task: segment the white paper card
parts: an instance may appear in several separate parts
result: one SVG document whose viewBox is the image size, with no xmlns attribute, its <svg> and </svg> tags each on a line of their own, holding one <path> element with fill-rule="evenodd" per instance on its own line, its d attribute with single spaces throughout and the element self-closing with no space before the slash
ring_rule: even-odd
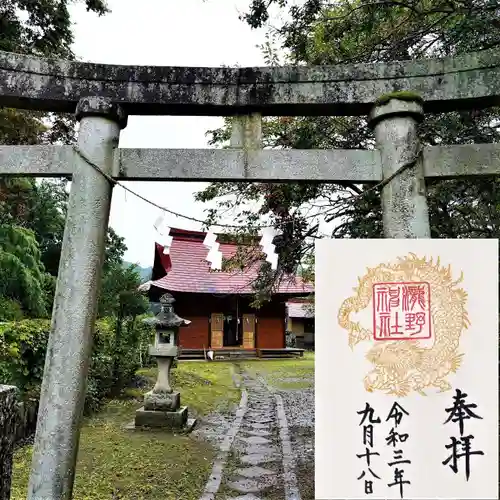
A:
<svg viewBox="0 0 500 500">
<path fill-rule="evenodd" d="M 385 239 L 369 240 L 319 240 L 316 245 L 315 432 L 315 498 L 319 500 L 342 499 L 498 499 L 498 240 Z"/>
</svg>

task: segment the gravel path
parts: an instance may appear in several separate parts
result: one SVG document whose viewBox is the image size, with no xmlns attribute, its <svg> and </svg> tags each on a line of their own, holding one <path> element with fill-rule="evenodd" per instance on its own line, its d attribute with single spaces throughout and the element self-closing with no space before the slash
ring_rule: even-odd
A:
<svg viewBox="0 0 500 500">
<path fill-rule="evenodd" d="M 291 445 L 296 465 L 296 472 L 298 484 L 302 500 L 314 500 L 314 405 L 314 378 L 309 380 L 301 379 L 299 380 L 309 382 L 310 388 L 290 389 L 276 389 L 277 393 L 281 396 L 288 422 Z M 291 382 L 293 379 L 281 379 L 282 382 Z"/>
<path fill-rule="evenodd" d="M 301 496 L 296 473 L 296 455 L 293 444 L 294 437 L 290 432 L 288 425 L 289 418 L 293 418 L 290 408 L 293 403 L 288 392 L 276 392 L 267 385 L 266 381 L 254 379 L 248 373 L 242 373 L 243 396 L 235 418 L 231 421 L 226 418 L 213 417 L 213 425 L 205 424 L 198 430 L 199 434 L 219 444 L 219 454 L 214 463 L 212 473 L 200 500 L 307 500 Z M 220 433 L 221 427 L 225 429 L 225 434 Z M 215 429 L 219 423 L 219 432 Z"/>
<path fill-rule="evenodd" d="M 293 440 L 296 441 L 294 448 L 297 457 L 300 461 L 309 460 L 314 461 L 314 387 L 305 389 L 277 390 L 278 394 L 280 394 L 283 400 L 285 410 Z M 301 439 L 299 436 L 310 435 L 309 439 Z"/>
</svg>

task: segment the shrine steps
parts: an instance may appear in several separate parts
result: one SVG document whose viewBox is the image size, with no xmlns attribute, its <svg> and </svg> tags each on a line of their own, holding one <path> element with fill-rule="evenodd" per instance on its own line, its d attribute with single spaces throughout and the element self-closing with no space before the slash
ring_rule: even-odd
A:
<svg viewBox="0 0 500 500">
<path fill-rule="evenodd" d="M 229 361 L 241 359 L 278 359 L 302 357 L 305 349 L 291 348 L 256 348 L 252 349 L 234 348 L 229 347 L 223 348 L 211 349 L 214 353 L 214 361 Z M 209 350 L 199 349 L 195 349 L 181 348 L 178 357 L 181 360 L 205 360 L 210 361 L 206 355 Z"/>
</svg>

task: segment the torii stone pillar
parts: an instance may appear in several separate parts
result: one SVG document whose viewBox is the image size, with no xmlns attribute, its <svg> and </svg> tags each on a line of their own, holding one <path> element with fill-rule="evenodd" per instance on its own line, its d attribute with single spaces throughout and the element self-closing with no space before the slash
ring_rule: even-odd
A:
<svg viewBox="0 0 500 500">
<path fill-rule="evenodd" d="M 370 115 L 370 126 L 374 129 L 377 148 L 380 152 L 383 179 L 387 179 L 406 163 L 416 158 L 415 164 L 398 174 L 383 187 L 381 196 L 383 218 L 384 238 L 430 238 L 430 229 L 422 155 L 419 154 L 421 146 L 418 134 L 418 124 L 423 118 L 423 109 L 419 99 L 409 100 L 401 100 L 390 96 L 380 104 L 375 105 Z"/>
<path fill-rule="evenodd" d="M 28 492 L 28 500 L 70 500 L 72 494 L 80 428 L 86 390 L 86 382 L 92 346 L 92 334 L 94 325 L 111 201 L 112 187 L 109 181 L 81 158 L 75 155 L 75 161 L 54 304 L 50 336 L 47 351 L 33 454 L 32 468 Z M 107 174 L 113 175 L 114 151 L 118 146 L 120 129 L 126 127 L 126 117 L 120 107 L 103 98 L 93 97 L 80 100 L 75 114 L 80 121 L 78 148 Z"/>
<path fill-rule="evenodd" d="M 425 179 L 500 175 L 500 144 L 475 144 L 426 147 L 422 159 L 392 179 L 392 175 L 418 153 L 417 122 L 422 118 L 422 104 L 412 92 L 394 91 L 403 84 L 420 94 L 427 107 L 434 112 L 487 108 L 500 99 L 500 53 L 496 48 L 450 58 L 391 62 L 378 65 L 298 68 L 204 68 L 132 67 L 48 60 L 0 51 L 0 106 L 51 112 L 73 113 L 80 98 L 90 91 L 108 97 L 80 100 L 77 114 L 81 118 L 80 149 L 116 181 L 183 180 L 263 182 L 321 182 L 378 183 L 383 179 L 391 179 L 383 189 L 384 233 L 389 238 L 426 238 L 430 235 L 424 183 Z M 43 145 L 25 146 L 0 146 L 0 174 L 16 176 L 73 176 L 72 187 L 45 371 L 29 493 L 30 500 L 68 500 L 71 496 L 93 323 L 111 194 L 110 184 L 68 146 Z M 236 124 L 230 149 L 119 149 L 112 154 L 126 116 L 114 103 L 120 103 L 133 115 L 233 116 L 256 112 L 268 116 L 365 116 L 372 110 L 371 119 L 377 141 L 378 150 L 262 150 L 259 144 L 260 130 L 256 114 Z M 384 99 L 373 100 L 376 95 L 385 95 Z M 113 170 L 113 156 L 119 169 Z"/>
</svg>

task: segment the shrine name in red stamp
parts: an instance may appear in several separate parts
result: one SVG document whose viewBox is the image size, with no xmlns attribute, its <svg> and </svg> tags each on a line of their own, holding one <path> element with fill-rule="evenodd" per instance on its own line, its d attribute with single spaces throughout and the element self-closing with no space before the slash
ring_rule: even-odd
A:
<svg viewBox="0 0 500 500">
<path fill-rule="evenodd" d="M 426 282 L 392 282 L 388 283 L 373 283 L 373 328 L 374 340 L 409 340 L 430 339 L 432 335 L 430 308 L 430 284 Z"/>
</svg>

